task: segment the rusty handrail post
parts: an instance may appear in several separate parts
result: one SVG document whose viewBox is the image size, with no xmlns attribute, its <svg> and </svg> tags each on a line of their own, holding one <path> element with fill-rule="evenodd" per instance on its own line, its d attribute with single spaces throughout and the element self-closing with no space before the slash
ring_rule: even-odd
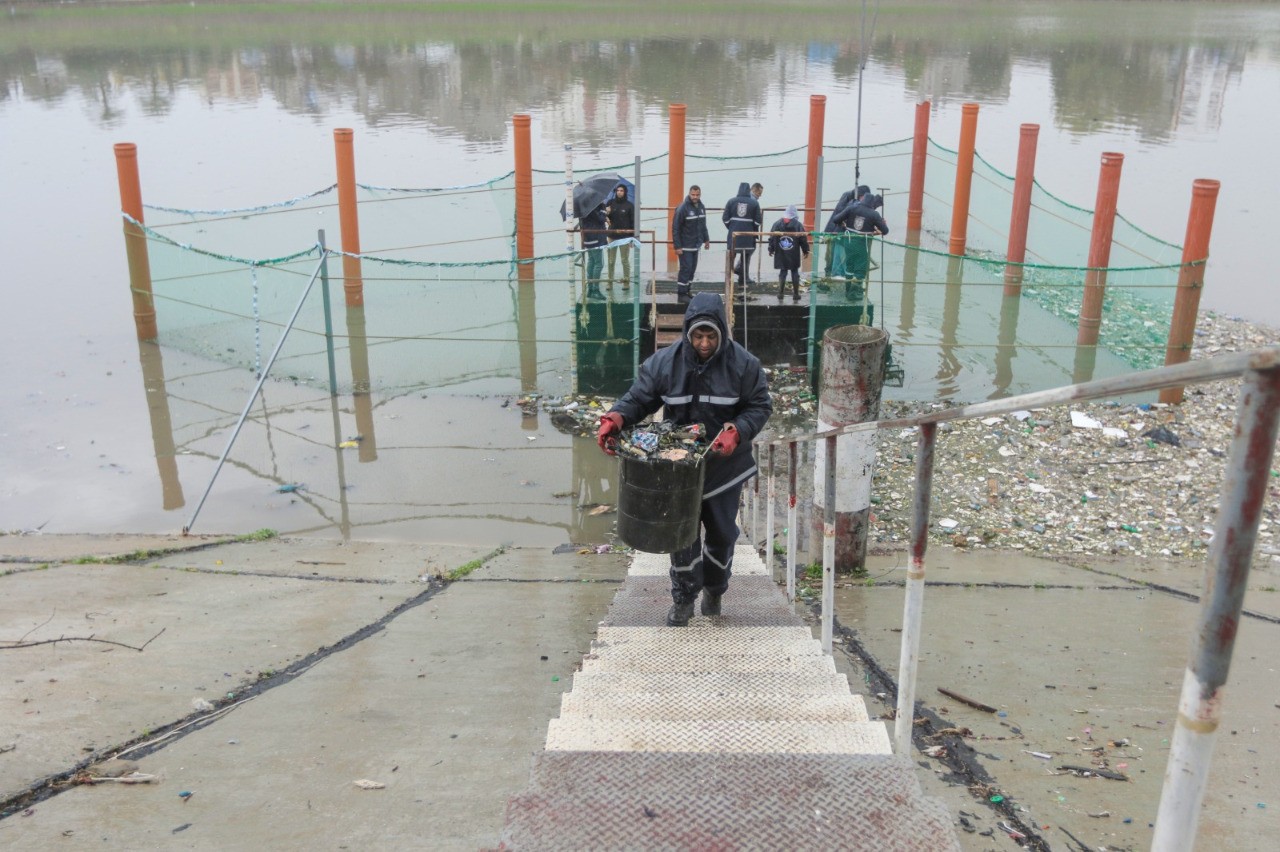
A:
<svg viewBox="0 0 1280 852">
<path fill-rule="evenodd" d="M 910 562 L 907 578 L 898 674 L 898 697 L 895 724 L 895 751 L 900 756 L 909 756 L 914 718 L 915 691 L 920 639 L 920 626 L 923 604 L 925 561 L 929 521 L 929 513 L 937 427 L 936 423 L 923 423 L 921 427 L 916 456 L 916 479 L 911 530 L 912 536 Z"/>
<path fill-rule="evenodd" d="M 760 513 L 759 509 L 760 493 L 759 458 L 758 448 L 753 445 L 752 451 L 757 467 L 757 474 L 752 479 L 752 488 L 751 541 L 754 549 L 759 538 L 759 525 Z"/>
<path fill-rule="evenodd" d="M 786 591 L 788 602 L 793 604 L 795 599 L 795 580 L 797 534 L 797 481 L 798 447 L 796 440 L 791 440 L 788 445 L 789 463 L 787 552 L 786 563 L 787 574 L 786 579 Z"/>
<path fill-rule="evenodd" d="M 837 437 L 833 435 L 826 438 L 826 453 L 824 475 L 824 492 L 825 498 L 823 532 L 823 582 L 821 620 L 821 639 L 823 652 L 831 655 L 834 611 L 835 537 L 835 505 L 836 483 Z"/>
<path fill-rule="evenodd" d="M 1234 437 L 1224 475 L 1220 501 L 1220 511 L 1207 562 L 1201 611 L 1182 685 L 1177 718 L 1151 848 L 1163 852 L 1193 849 L 1215 740 L 1222 713 L 1223 692 L 1228 676 L 1262 511 L 1266 503 L 1280 411 L 1280 368 L 1272 367 L 1264 370 L 1250 369 L 1244 375 L 1238 405 Z"/>
<path fill-rule="evenodd" d="M 765 557 L 766 564 L 769 568 L 770 577 L 774 576 L 772 556 L 774 529 L 775 470 L 775 447 L 771 442 L 768 447 L 768 457 L 767 468 L 768 474 L 766 497 Z"/>
</svg>

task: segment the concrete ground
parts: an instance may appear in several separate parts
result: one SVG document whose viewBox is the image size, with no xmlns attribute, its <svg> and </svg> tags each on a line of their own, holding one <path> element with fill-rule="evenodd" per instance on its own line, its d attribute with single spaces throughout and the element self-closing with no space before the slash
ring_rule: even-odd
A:
<svg viewBox="0 0 1280 852">
<path fill-rule="evenodd" d="M 432 849 L 475 849 L 497 843 L 507 797 L 525 787 L 530 761 L 626 568 L 622 557 L 538 549 L 492 553 L 479 548 L 279 540 L 217 544 L 124 564 L 4 562 L 0 579 L 0 641 L 91 637 L 142 647 L 143 651 L 77 640 L 0 652 L 0 749 L 0 794 L 7 802 L 0 824 L 0 847 L 36 849 L 92 844 L 96 848 L 401 848 L 430 842 Z M 209 722 L 197 723 L 158 744 L 123 755 L 156 783 L 74 786 L 39 802 L 21 794 L 48 778 L 61 788 L 68 771 L 134 743 L 149 743 L 177 725 L 211 715 L 193 708 L 199 699 L 233 709 Z M 41 537 L 4 537 L 0 552 L 30 560 L 40 539 L 58 555 L 129 553 L 138 541 Z M 434 578 L 467 566 L 475 569 L 451 584 Z M 378 781 L 384 789 L 360 789 L 357 780 Z"/>
<path fill-rule="evenodd" d="M 506 799 L 526 784 L 529 766 L 626 568 L 624 556 L 589 552 L 285 539 L 254 541 L 34 535 L 0 537 L 0 843 L 8 848 L 356 848 L 414 846 L 475 850 L 498 842 Z M 1039 838 L 1034 848 L 1147 848 L 1197 603 L 1201 566 L 1149 563 L 1068 565 L 1018 554 L 938 548 L 930 552 L 918 697 L 933 729 L 968 728 L 971 735 L 942 737 L 943 758 L 913 754 L 928 792 L 948 801 L 967 851 L 1019 847 L 997 824 L 1013 815 Z M 1280 686 L 1273 657 L 1280 621 L 1277 579 L 1266 567 L 1253 576 L 1233 669 L 1199 842 L 1235 850 L 1269 849 L 1280 832 L 1280 771 L 1271 757 L 1280 736 Z M 836 654 L 837 665 L 874 696 L 877 670 L 896 676 L 905 556 L 873 556 L 866 581 L 839 589 L 836 615 L 848 639 Z M 67 783 L 98 759 L 120 753 L 154 783 Z M 1102 762 L 1129 781 L 1069 775 L 1057 767 Z M 937 692 L 940 686 L 997 707 L 997 715 L 972 709 Z M 385 784 L 383 789 L 361 790 L 359 779 Z"/>
</svg>

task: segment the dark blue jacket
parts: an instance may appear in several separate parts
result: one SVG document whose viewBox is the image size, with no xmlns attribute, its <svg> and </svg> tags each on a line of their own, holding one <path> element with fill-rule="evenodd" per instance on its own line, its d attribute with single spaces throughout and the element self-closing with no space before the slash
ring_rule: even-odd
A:
<svg viewBox="0 0 1280 852">
<path fill-rule="evenodd" d="M 589 213 L 581 218 L 579 226 L 582 232 L 582 247 L 587 248 L 594 248 L 606 245 L 609 240 L 606 230 L 608 225 L 604 211 L 603 205 L 597 207 Z"/>
<path fill-rule="evenodd" d="M 878 233 L 886 236 L 889 232 L 889 227 L 877 209 L 882 202 L 879 195 L 868 195 L 861 201 L 847 206 L 833 217 L 829 225 L 835 225 L 837 231 L 842 229 L 846 232 L 869 234 Z"/>
<path fill-rule="evenodd" d="M 735 236 L 739 232 L 761 232 L 763 228 L 763 214 L 759 204 L 750 191 L 750 185 L 746 182 L 741 182 L 738 195 L 728 201 L 722 216 L 722 220 L 728 231 L 727 245 L 732 249 L 753 249 L 758 241 L 756 236 Z"/>
<path fill-rule="evenodd" d="M 851 203 L 861 200 L 865 196 L 869 194 L 869 187 L 865 185 L 859 185 L 853 189 L 842 193 L 833 210 L 832 215 L 828 220 L 824 229 L 825 232 L 836 232 L 840 229 L 834 225 L 834 220 L 836 215 Z"/>
<path fill-rule="evenodd" d="M 710 241 L 706 223 L 706 210 L 701 201 L 695 202 L 687 196 L 677 208 L 673 216 L 671 232 L 673 248 L 697 250 Z"/>
<path fill-rule="evenodd" d="M 728 336 L 723 302 L 719 294 L 704 292 L 694 295 L 685 313 L 684 334 L 679 342 L 657 351 L 641 365 L 638 377 L 626 394 L 610 409 L 622 415 L 624 426 L 632 426 L 663 407 L 665 419 L 680 425 L 701 423 L 710 439 L 717 435 L 726 422 L 733 422 L 741 437 L 736 451 L 727 457 L 708 454 L 703 496 L 704 500 L 750 477 L 757 471 L 750 445 L 766 423 L 773 409 L 767 383 L 760 361 Z M 703 363 L 687 339 L 690 328 L 700 320 L 709 320 L 720 330 L 720 348 Z"/>
</svg>

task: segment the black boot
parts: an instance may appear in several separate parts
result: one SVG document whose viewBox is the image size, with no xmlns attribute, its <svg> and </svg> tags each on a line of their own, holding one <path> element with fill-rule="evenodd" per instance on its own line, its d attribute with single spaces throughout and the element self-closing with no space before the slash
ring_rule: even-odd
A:
<svg viewBox="0 0 1280 852">
<path fill-rule="evenodd" d="M 786 287 L 786 281 L 785 276 L 779 278 L 779 288 L 778 297 L 780 301 L 785 297 Z"/>
<path fill-rule="evenodd" d="M 678 627 L 683 627 L 687 626 L 694 612 L 694 605 L 692 601 L 687 603 L 674 603 L 667 614 L 666 622 L 667 626 Z"/>
<path fill-rule="evenodd" d="M 721 594 L 714 594 L 704 590 L 702 594 L 700 610 L 702 615 L 707 616 L 717 616 L 721 615 Z"/>
<path fill-rule="evenodd" d="M 691 300 L 691 284 L 677 284 L 677 302 L 687 302 Z"/>
<path fill-rule="evenodd" d="M 799 282 L 793 282 L 793 300 L 797 301 L 800 297 L 799 288 Z"/>
</svg>

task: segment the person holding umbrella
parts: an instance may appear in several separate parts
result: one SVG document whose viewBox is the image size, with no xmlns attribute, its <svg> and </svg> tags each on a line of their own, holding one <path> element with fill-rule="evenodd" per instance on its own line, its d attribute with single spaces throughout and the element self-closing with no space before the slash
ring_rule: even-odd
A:
<svg viewBox="0 0 1280 852">
<path fill-rule="evenodd" d="M 587 298 L 604 298 L 599 286 L 603 262 L 603 248 L 608 242 L 608 224 L 605 212 L 605 206 L 602 202 L 580 219 L 580 227 L 582 234 L 582 245 L 586 252 Z"/>
</svg>

